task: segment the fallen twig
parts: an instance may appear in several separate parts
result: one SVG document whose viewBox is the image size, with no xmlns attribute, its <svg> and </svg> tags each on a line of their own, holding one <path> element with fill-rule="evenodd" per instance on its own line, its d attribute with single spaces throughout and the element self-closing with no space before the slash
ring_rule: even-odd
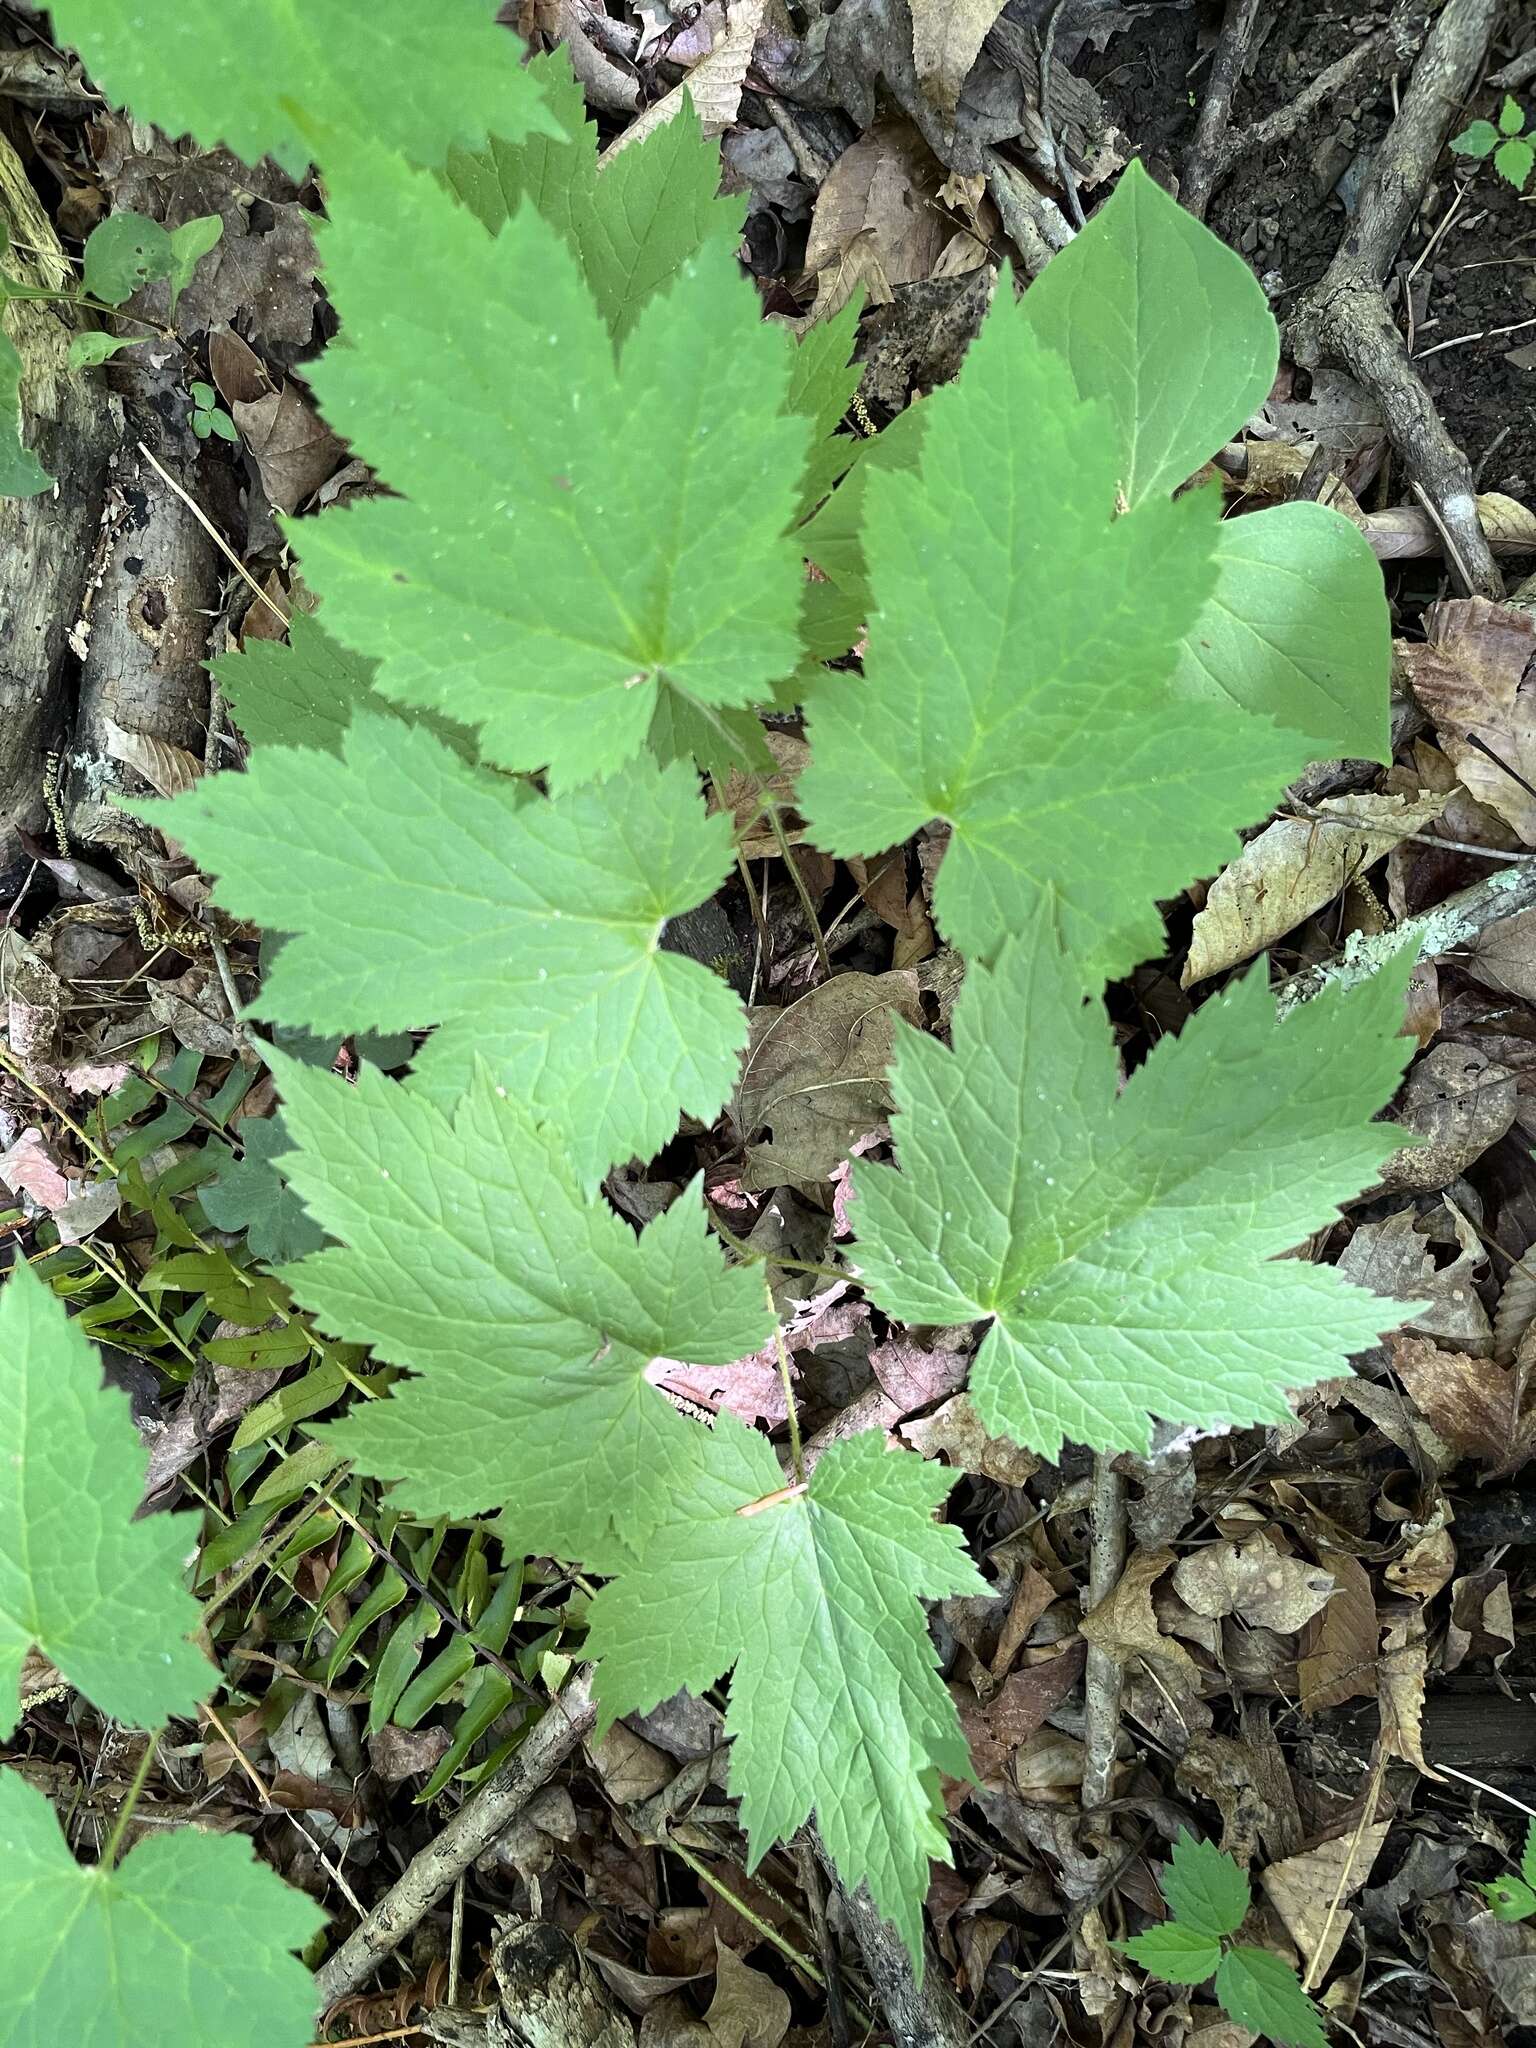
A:
<svg viewBox="0 0 1536 2048">
<path fill-rule="evenodd" d="M 1092 1643 L 1087 1651 L 1083 1731 L 1084 1759 L 1081 1799 L 1087 1815 L 1109 1801 L 1119 1733 L 1123 1670 L 1119 1660 Z M 1115 1468 L 1112 1455 L 1095 1453 L 1090 1518 L 1089 1605 L 1096 1606 L 1111 1595 L 1123 1572 L 1127 1548 L 1127 1511 L 1125 1481 Z"/>
<path fill-rule="evenodd" d="M 816 1850 L 858 1945 L 873 1992 L 894 2041 L 902 2048 L 965 2048 L 972 2030 L 967 2015 L 947 1987 L 944 1970 L 930 1944 L 925 1939 L 925 1970 L 920 1985 L 902 1937 L 882 1917 L 864 1887 L 850 1893 L 839 1883 L 834 1865 L 817 1835 Z"/>
<path fill-rule="evenodd" d="M 1446 534 L 1450 535 L 1467 590 L 1498 598 L 1504 585 L 1477 517 L 1473 478 L 1466 458 L 1452 440 L 1407 354 L 1382 288 L 1448 134 L 1475 82 L 1499 13 L 1501 0 L 1449 0 L 1424 44 L 1396 118 L 1376 153 L 1349 233 L 1322 279 L 1304 295 L 1290 321 L 1288 337 L 1292 359 L 1307 369 L 1329 360 L 1347 369 L 1375 399 L 1409 477 L 1422 485 Z"/>
<path fill-rule="evenodd" d="M 1222 29 L 1212 65 L 1208 86 L 1185 162 L 1179 193 L 1181 204 L 1198 219 L 1204 220 L 1212 193 L 1225 167 L 1224 146 L 1230 124 L 1233 96 L 1244 72 L 1258 16 L 1260 0 L 1227 0 Z"/>
<path fill-rule="evenodd" d="M 544 1712 L 512 1757 L 467 1800 L 440 1833 L 413 1858 L 400 1879 L 315 1976 L 317 2002 L 326 2010 L 363 1983 L 547 1781 L 596 1724 L 591 1670 L 582 1670 Z"/>
</svg>

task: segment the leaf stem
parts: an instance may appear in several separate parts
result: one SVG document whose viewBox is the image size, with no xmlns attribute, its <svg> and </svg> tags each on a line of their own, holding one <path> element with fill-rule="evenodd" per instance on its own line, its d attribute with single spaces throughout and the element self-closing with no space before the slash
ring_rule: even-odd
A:
<svg viewBox="0 0 1536 2048">
<path fill-rule="evenodd" d="M 848 1271 L 836 1269 L 817 1263 L 782 1257 L 757 1250 L 730 1230 L 711 1212 L 711 1219 L 714 1229 L 721 1239 L 747 1263 L 756 1263 L 774 1266 L 783 1270 L 801 1272 L 853 1284 L 853 1277 Z"/>
<path fill-rule="evenodd" d="M 782 1387 L 786 1405 L 793 1475 L 797 1487 L 804 1487 L 806 1474 L 796 1399 L 793 1391 L 790 1362 L 782 1328 L 765 1274 L 764 1283 L 770 1309 L 775 1315 L 774 1338 Z"/>
<path fill-rule="evenodd" d="M 823 978 L 830 981 L 832 974 L 827 947 L 807 885 L 796 860 L 782 821 L 779 806 L 770 800 L 765 807 L 778 848 L 805 915 L 814 944 Z"/>
<path fill-rule="evenodd" d="M 100 1860 L 100 1867 L 109 1871 L 115 1866 L 122 1839 L 154 1762 L 160 1737 L 158 1730 L 150 1735 L 125 1798 L 120 1806 Z"/>
</svg>

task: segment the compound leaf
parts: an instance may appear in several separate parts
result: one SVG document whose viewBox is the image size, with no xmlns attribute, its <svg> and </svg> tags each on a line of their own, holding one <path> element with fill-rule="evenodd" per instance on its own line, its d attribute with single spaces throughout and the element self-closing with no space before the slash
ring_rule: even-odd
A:
<svg viewBox="0 0 1536 2048">
<path fill-rule="evenodd" d="M 1262 290 L 1242 259 L 1159 187 L 1134 159 L 1091 226 L 1055 257 L 1024 295 L 1024 317 L 1038 338 L 1069 363 L 1080 398 L 1105 400 L 1111 413 L 1119 484 L 1130 505 L 1174 490 L 1235 433 L 1269 394 L 1278 361 L 1278 332 Z"/>
<path fill-rule="evenodd" d="M 1267 810 L 1277 789 L 1309 758 L 1304 743 L 1226 705 L 1175 701 L 1168 688 L 1178 646 L 1215 584 L 1216 505 L 1210 493 L 1152 497 L 1116 516 L 1118 457 L 1100 405 L 1079 402 L 1067 367 L 1036 338 L 1007 294 L 1000 294 L 956 384 L 926 399 L 920 468 L 862 461 L 851 480 L 865 496 L 863 544 L 874 598 L 865 680 L 829 676 L 809 701 L 813 761 L 798 789 L 815 844 L 836 855 L 876 854 L 937 816 L 953 826 L 935 894 L 935 913 L 956 947 L 981 957 L 1030 919 L 1048 884 L 1058 892 L 1064 936 L 1087 970 L 1121 971 L 1162 942 L 1153 900 L 1229 858 L 1234 828 Z"/>
<path fill-rule="evenodd" d="M 567 239 L 524 205 L 494 239 L 434 181 L 385 153 L 355 147 L 328 168 L 327 281 L 350 341 L 317 363 L 312 378 L 331 426 L 354 442 L 401 497 L 372 499 L 302 527 L 306 571 L 325 593 L 327 626 L 349 645 L 380 658 L 375 687 L 397 702 L 440 710 L 479 729 L 484 755 L 508 768 L 547 768 L 556 787 L 606 775 L 642 748 L 663 684 L 711 706 L 759 702 L 798 661 L 799 553 L 785 537 L 807 451 L 808 422 L 781 412 L 792 363 L 782 337 L 765 326 L 727 243 L 712 239 L 640 313 L 619 355 Z M 402 236 L 413 249 L 412 318 L 401 320 L 399 259 Z"/>
<path fill-rule="evenodd" d="M 578 1186 L 561 1139 L 479 1066 L 453 1118 L 366 1066 L 353 1088 L 273 1052 L 287 1132 L 297 1147 L 282 1168 L 315 1220 L 341 1243 L 284 1270 L 296 1293 L 335 1334 L 371 1343 L 382 1359 L 416 1374 L 384 1400 L 364 1404 L 322 1435 L 366 1473 L 399 1480 L 400 1505 L 430 1517 L 508 1507 L 510 1546 L 583 1559 L 598 1569 L 616 1554 L 614 1536 L 641 1545 L 691 1459 L 699 1425 L 686 1421 L 644 1377 L 653 1358 L 725 1364 L 762 1346 L 772 1329 L 760 1276 L 722 1264 L 694 1188 L 637 1238 L 605 1201 Z M 573 1447 L 580 1447 L 579 1481 L 573 1482 Z"/>
<path fill-rule="evenodd" d="M 1203 1006 L 1178 1038 L 1163 1039 L 1117 1101 L 1117 1067 L 1103 1017 L 1043 916 L 1008 946 L 995 969 L 972 967 L 953 1016 L 953 1051 L 909 1028 L 900 1032 L 893 1076 L 899 1169 L 855 1166 L 857 1259 L 872 1298 L 890 1315 L 929 1325 L 988 1321 L 970 1387 L 988 1429 L 1054 1458 L 1065 1436 L 1098 1449 L 1146 1449 L 1151 1414 L 1203 1426 L 1287 1419 L 1285 1391 L 1343 1371 L 1345 1359 L 1413 1312 L 1352 1287 L 1333 1268 L 1280 1257 L 1371 1182 L 1402 1134 L 1369 1119 L 1393 1093 L 1412 1047 L 1398 1033 L 1403 973 L 1378 975 L 1357 990 L 1301 1006 L 1280 1026 L 1261 970 Z"/>
<path fill-rule="evenodd" d="M 1220 1962 L 1222 1953 L 1219 1943 L 1210 1936 L 1174 1921 L 1167 1921 L 1119 1945 L 1138 1965 L 1171 1983 L 1193 1985 L 1204 1982 L 1214 1974 Z"/>
<path fill-rule="evenodd" d="M 187 1638 L 198 1626 L 198 1608 L 181 1585 L 181 1565 L 193 1538 L 182 1519 L 159 1515 L 135 1523 L 143 1475 L 124 1396 L 103 1386 L 100 1361 L 93 1347 L 38 1277 L 22 1261 L 0 1292 L 0 1462 L 10 1477 L 0 1507 L 0 1722 L 10 1727 L 25 1653 L 34 1645 L 104 1713 L 142 1727 L 157 1728 L 169 1715 L 187 1713 L 214 1689 L 217 1674 Z"/>
<path fill-rule="evenodd" d="M 1303 1991 L 1294 1969 L 1280 1956 L 1266 1949 L 1243 1946 L 1234 1948 L 1224 1956 L 1216 1973 L 1215 1989 L 1222 2008 L 1232 2020 L 1268 2038 L 1280 2048 L 1327 2048 L 1327 2041 L 1315 2007 Z"/>
<path fill-rule="evenodd" d="M 1160 1885 L 1170 1913 L 1186 1929 L 1212 1939 L 1237 1932 L 1251 1904 L 1248 1878 L 1234 1859 L 1207 1840 L 1195 1838 L 1187 1829 L 1181 1829 Z"/>
<path fill-rule="evenodd" d="M 646 1710 L 683 1687 L 699 1695 L 735 1665 L 726 1729 L 734 1738 L 730 1773 L 757 1860 L 816 1811 L 818 1827 L 846 1885 L 866 1881 L 878 1909 L 897 1925 L 915 1958 L 921 1955 L 921 1912 L 930 1858 L 950 1860 L 937 1797 L 937 1772 L 967 1776 L 968 1755 L 952 1702 L 940 1678 L 919 1600 L 983 1590 L 957 1529 L 933 1521 L 955 1475 L 907 1453 L 888 1453 L 881 1434 L 867 1431 L 827 1450 L 804 1488 L 788 1487 L 767 1441 L 724 1413 L 698 1445 L 696 1468 L 637 1551 L 637 1561 L 599 1592 L 591 1616 L 603 1715 Z"/>
<path fill-rule="evenodd" d="M 183 0 L 173 9 L 156 11 L 151 33 L 140 0 L 56 0 L 50 11 L 55 34 L 76 47 L 90 76 L 117 102 L 176 137 L 189 132 L 205 149 L 223 143 L 251 165 L 270 153 L 297 177 L 312 158 L 316 133 L 376 137 L 423 165 L 441 164 L 450 146 L 481 147 L 488 137 L 560 132 L 536 85 L 520 64 L 521 45 L 497 24 L 491 0 L 440 0 L 428 10 L 408 0 L 250 0 L 241 15 L 241 36 L 231 39 L 222 0 Z"/>
<path fill-rule="evenodd" d="M 150 2041 L 172 2048 L 302 2048 L 313 2036 L 314 1979 L 292 1951 L 305 1945 L 325 1922 L 318 1906 L 259 1862 L 246 1838 L 187 1826 L 146 1836 L 114 1869 L 76 1864 L 46 1796 L 9 1769 L 0 1772 L 0 1847 L 7 1879 L 0 1891 L 0 1934 L 8 1961 L 0 1985 L 0 2038 L 8 2048 L 137 2048 Z"/>
<path fill-rule="evenodd" d="M 539 1121 L 559 1122 L 583 1177 L 596 1180 L 616 1160 L 653 1153 L 675 1133 L 679 1108 L 711 1121 L 727 1098 L 746 1039 L 745 1012 L 732 989 L 703 965 L 659 946 L 665 921 L 709 898 L 731 867 L 729 818 L 706 818 L 693 769 L 637 764 L 626 776 L 549 801 L 519 781 L 470 766 L 428 732 L 360 712 L 343 738 L 341 758 L 305 749 L 258 749 L 246 774 L 209 777 L 172 803 L 144 809 L 221 880 L 218 898 L 239 914 L 291 935 L 273 962 L 257 1005 L 262 1015 L 320 1032 L 403 1029 L 442 1020 L 418 1060 L 416 1085 L 447 1106 L 464 1090 L 478 1054 Z"/>
</svg>

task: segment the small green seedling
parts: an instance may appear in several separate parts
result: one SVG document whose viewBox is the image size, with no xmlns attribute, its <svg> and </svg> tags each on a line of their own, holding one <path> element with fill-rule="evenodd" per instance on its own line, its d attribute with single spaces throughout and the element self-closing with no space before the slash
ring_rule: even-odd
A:
<svg viewBox="0 0 1536 2048">
<path fill-rule="evenodd" d="M 1507 1922 L 1521 1922 L 1536 1915 L 1536 1820 L 1532 1820 L 1528 1829 L 1521 1860 L 1520 1876 L 1503 1875 L 1481 1886 L 1488 1908 L 1496 1919 Z"/>
<path fill-rule="evenodd" d="M 1232 1857 L 1182 1830 L 1160 1884 L 1171 1917 L 1119 1946 L 1139 1965 L 1170 1983 L 1195 1986 L 1214 1976 L 1216 1997 L 1228 2018 L 1277 2044 L 1296 2044 L 1296 2048 L 1327 2048 L 1318 2013 L 1289 1964 L 1271 1950 L 1227 1942 L 1245 1919 L 1251 1901 L 1248 1879 Z"/>
<path fill-rule="evenodd" d="M 212 434 L 231 442 L 239 443 L 239 433 L 232 419 L 219 405 L 216 390 L 206 382 L 194 381 L 189 388 L 193 406 L 191 424 L 194 434 L 201 440 L 205 440 Z"/>
<path fill-rule="evenodd" d="M 1495 170 L 1519 195 L 1524 192 L 1536 163 L 1536 140 L 1528 130 L 1524 113 L 1513 97 L 1506 95 L 1499 113 L 1497 125 L 1485 119 L 1476 120 L 1451 141 L 1450 148 L 1459 155 L 1477 159 L 1492 157 Z"/>
</svg>

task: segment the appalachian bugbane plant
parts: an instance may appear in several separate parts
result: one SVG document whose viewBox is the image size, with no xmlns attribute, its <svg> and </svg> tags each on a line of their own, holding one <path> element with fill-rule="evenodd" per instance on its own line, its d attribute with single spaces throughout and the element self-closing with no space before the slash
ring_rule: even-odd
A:
<svg viewBox="0 0 1536 2048">
<path fill-rule="evenodd" d="M 1407 1057 L 1389 981 L 1277 1022 L 1260 973 L 1213 1001 L 1117 1095 L 1111 1039 L 1093 993 L 1160 942 L 1155 898 L 1214 868 L 1309 758 L 1386 753 L 1387 616 L 1370 552 L 1344 520 L 1308 504 L 1222 524 L 1215 490 L 1184 484 L 1264 399 L 1277 361 L 1275 325 L 1246 267 L 1132 165 L 1089 226 L 1020 299 L 1006 278 L 959 379 L 864 445 L 835 433 L 852 391 L 849 320 L 795 342 L 765 321 L 734 256 L 739 207 L 715 197 L 716 163 L 689 111 L 602 171 L 563 59 L 523 67 L 478 0 L 423 13 L 409 0 L 307 9 L 265 0 L 262 74 L 228 68 L 213 0 L 188 0 L 147 53 L 129 0 L 57 0 L 57 27 L 141 117 L 324 174 L 322 255 L 343 338 L 312 370 L 319 405 L 393 493 L 289 526 L 320 616 L 219 666 L 253 759 L 142 812 L 215 877 L 220 905 L 285 937 L 253 1010 L 270 1024 L 331 1034 L 435 1027 L 403 1083 L 364 1067 L 355 1087 L 272 1052 L 289 1150 L 280 1169 L 329 1243 L 283 1270 L 299 1302 L 406 1376 L 317 1433 L 419 1516 L 497 1515 L 505 1545 L 569 1558 L 603 1579 L 589 1630 L 605 1718 L 733 1677 L 726 1723 L 753 1861 L 814 1816 L 845 1883 L 864 1883 L 919 1960 L 928 1859 L 947 1855 L 937 1779 L 966 1774 L 966 1749 L 919 1603 L 984 1587 L 943 1507 L 952 1475 L 868 1433 L 788 1472 L 761 1433 L 685 1420 L 649 1381 L 655 1358 L 727 1363 L 773 1338 L 761 1275 L 722 1256 L 696 1185 L 638 1236 L 604 1202 L 604 1172 L 722 1110 L 747 1039 L 743 1007 L 724 981 L 661 943 L 667 922 L 710 898 L 734 866 L 730 813 L 707 809 L 699 775 L 765 762 L 757 706 L 801 704 L 814 756 L 797 795 L 815 844 L 841 856 L 876 854 L 937 818 L 950 827 L 934 915 L 971 964 L 948 1044 L 904 1028 L 893 1071 L 895 1164 L 855 1168 L 853 1272 L 890 1317 L 982 1327 L 972 1387 L 989 1428 L 1042 1450 L 1143 1448 L 1154 1415 L 1208 1425 L 1266 1420 L 1403 1313 L 1283 1253 L 1369 1182 L 1402 1135 L 1374 1122 Z M 37 1641 L 106 1708 L 154 1721 L 196 1694 L 171 1562 L 108 1490 L 94 1573 L 153 1592 L 70 1633 L 63 1588 L 17 1588 L 3 1604 L 12 1644 Z M 22 1279 L 7 1287 L 4 1371 L 19 1385 L 39 1344 L 83 1347 Z M 134 1939 L 168 1967 L 206 1847 L 190 1833 L 150 1845 L 184 1898 Z M 66 1469 L 26 1442 L 20 1530 L 59 1510 Z M 60 1899 L 80 1882 L 14 1784 L 0 1784 Z M 257 1930 L 278 1949 L 308 1932 L 271 1878 Z M 20 1949 L 45 1910 L 5 1876 L 0 1907 Z M 93 2042 L 127 2041 L 133 2000 L 78 2023 Z M 59 1430 L 96 1446 L 103 1424 L 83 1395 Z M 150 1620 L 171 1661 L 146 1685 L 139 1639 Z M 306 2038 L 275 1990 L 265 2042 Z M 121 1912 L 141 1849 L 90 1910 Z M 177 2022 L 235 2040 L 222 2005 Z M 824 667 L 869 627 L 863 672 Z M 5 2040 L 38 2040 L 13 2002 Z"/>
</svg>

